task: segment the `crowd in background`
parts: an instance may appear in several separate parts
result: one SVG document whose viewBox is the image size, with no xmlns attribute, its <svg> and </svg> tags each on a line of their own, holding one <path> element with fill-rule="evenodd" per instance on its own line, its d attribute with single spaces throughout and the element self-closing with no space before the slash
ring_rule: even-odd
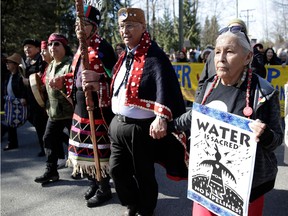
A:
<svg viewBox="0 0 288 216">
<path fill-rule="evenodd" d="M 206 63 L 207 60 L 210 53 L 214 51 L 214 47 L 210 45 L 208 45 L 203 49 L 195 49 L 197 48 L 186 50 L 174 51 L 173 50 L 171 54 L 166 54 L 168 55 L 171 62 L 181 62 L 202 63 Z M 288 63 L 288 48 L 280 48 L 275 51 L 275 49 L 270 47 L 264 48 L 264 46 L 260 43 L 258 43 L 253 46 L 254 50 L 254 53 L 258 53 L 261 54 L 263 61 L 263 65 L 282 65 L 284 68 Z"/>
</svg>

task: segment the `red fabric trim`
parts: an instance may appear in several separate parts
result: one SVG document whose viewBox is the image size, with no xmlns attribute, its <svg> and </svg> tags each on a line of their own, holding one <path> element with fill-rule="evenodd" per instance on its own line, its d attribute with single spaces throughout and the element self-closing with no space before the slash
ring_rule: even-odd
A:
<svg viewBox="0 0 288 216">
<path fill-rule="evenodd" d="M 66 90 L 67 97 L 71 96 L 73 84 L 73 73 L 67 73 L 69 74 L 65 74 L 64 79 L 65 86 Z"/>
<path fill-rule="evenodd" d="M 48 64 L 45 68 L 43 75 L 41 77 L 41 81 L 44 86 L 46 85 L 46 77 L 48 66 Z"/>
<path fill-rule="evenodd" d="M 165 106 L 153 101 L 132 97 L 128 99 L 127 98 L 126 105 L 130 105 L 154 112 L 156 115 L 164 117 L 169 121 L 172 120 L 172 113 L 170 109 L 166 106 Z"/>
<path fill-rule="evenodd" d="M 80 52 L 80 47 L 79 47 L 73 58 L 73 60 L 71 64 L 71 73 L 66 74 L 64 78 L 65 80 L 64 79 L 64 84 L 66 88 L 66 91 L 67 97 L 70 97 L 72 92 L 72 90 L 74 83 L 74 75 L 76 67 L 80 57 L 81 51 Z"/>
<path fill-rule="evenodd" d="M 175 181 L 188 180 L 188 178 L 185 178 L 177 177 L 166 174 L 167 178 L 171 179 L 171 180 Z"/>
<path fill-rule="evenodd" d="M 91 130 L 86 130 L 79 128 L 78 128 L 74 126 L 72 126 L 71 129 L 73 132 L 78 133 L 84 134 L 88 136 L 89 135 L 91 135 Z M 107 135 L 107 132 L 105 131 L 95 131 L 95 135 L 98 136 L 98 137 Z"/>
<path fill-rule="evenodd" d="M 172 133 L 176 138 L 179 142 L 180 142 L 184 149 L 184 161 L 188 169 L 189 167 L 189 158 L 190 156 L 188 150 L 187 152 L 187 147 L 186 142 L 187 144 L 187 138 L 185 133 L 184 132 L 180 132 L 178 133 L 174 132 Z"/>
<path fill-rule="evenodd" d="M 90 124 L 90 123 L 89 119 L 83 118 L 82 118 L 76 114 L 74 112 L 73 116 L 73 120 L 74 119 L 81 123 L 86 124 Z M 95 125 L 98 125 L 105 124 L 104 120 L 100 119 L 95 119 L 94 121 Z"/>
<path fill-rule="evenodd" d="M 73 58 L 72 64 L 71 65 L 72 73 L 74 74 L 78 61 L 80 57 L 81 51 L 80 52 L 80 47 L 79 47 Z"/>
<path fill-rule="evenodd" d="M 154 112 L 156 115 L 161 116 L 165 118 L 169 121 L 173 118 L 171 110 L 167 106 L 151 101 L 139 98 L 138 91 L 140 84 L 143 72 L 145 61 L 149 47 L 151 46 L 151 40 L 149 34 L 145 31 L 138 47 L 134 54 L 134 62 L 130 77 L 129 77 L 126 88 L 127 88 L 126 95 L 127 100 L 125 105 L 130 105 Z M 111 86 L 111 93 L 113 93 L 113 87 L 116 76 L 119 71 L 124 59 L 125 55 L 124 56 L 124 52 L 119 58 L 115 66 L 115 70 L 113 76 Z"/>
<path fill-rule="evenodd" d="M 101 75 L 106 75 L 106 74 L 103 63 L 102 62 L 98 55 L 99 46 L 103 39 L 98 35 L 94 35 L 91 39 L 88 48 L 88 50 L 89 70 L 92 70 Z M 81 52 L 79 47 L 73 59 L 73 61 L 71 65 L 72 73 L 66 76 L 65 77 L 65 84 L 68 97 L 71 96 L 72 90 L 72 88 L 75 83 L 74 82 L 74 76 L 77 64 L 81 55 L 80 56 Z M 109 89 L 109 84 L 106 82 L 100 82 L 100 87 L 98 95 L 99 101 L 99 107 L 107 107 L 111 105 L 111 99 Z"/>
<path fill-rule="evenodd" d="M 87 7 L 87 10 L 85 14 L 85 17 L 89 17 L 90 11 L 91 11 L 91 7 Z"/>
</svg>

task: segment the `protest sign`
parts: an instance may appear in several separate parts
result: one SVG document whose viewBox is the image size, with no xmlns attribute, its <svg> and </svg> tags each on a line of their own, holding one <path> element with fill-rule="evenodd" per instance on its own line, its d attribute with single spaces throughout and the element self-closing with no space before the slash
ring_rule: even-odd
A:
<svg viewBox="0 0 288 216">
<path fill-rule="evenodd" d="M 202 205 L 217 215 L 248 215 L 248 207 L 253 175 L 257 143 L 256 143 L 252 132 L 248 125 L 252 120 L 229 113 L 210 108 L 194 102 L 192 110 L 191 138 L 188 184 L 188 198 Z"/>
</svg>

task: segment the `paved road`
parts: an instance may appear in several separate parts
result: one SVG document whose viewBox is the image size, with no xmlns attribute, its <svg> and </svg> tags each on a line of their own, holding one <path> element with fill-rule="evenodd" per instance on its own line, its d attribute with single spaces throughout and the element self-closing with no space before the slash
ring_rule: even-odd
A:
<svg viewBox="0 0 288 216">
<path fill-rule="evenodd" d="M 71 168 L 59 169 L 60 181 L 42 187 L 41 185 L 34 182 L 35 177 L 43 174 L 45 167 L 45 158 L 36 156 L 39 150 L 36 139 L 36 133 L 33 127 L 27 122 L 25 125 L 18 129 L 19 149 L 13 150 L 6 152 L 1 151 L 1 216 L 56 216 L 54 215 L 69 216 L 95 215 L 102 216 L 120 216 L 125 209 L 120 204 L 114 189 L 112 187 L 113 197 L 106 205 L 96 208 L 87 208 L 83 195 L 87 188 L 88 184 L 87 180 L 75 180 L 70 177 L 71 172 Z M 156 212 L 156 216 L 191 216 L 191 206 L 192 202 L 186 198 L 187 181 L 175 182 L 168 180 L 165 176 L 164 169 L 156 164 L 157 177 L 159 186 L 159 197 Z M 284 145 L 277 150 L 277 156 L 279 160 L 279 173 L 275 187 L 275 189 L 266 195 L 264 216 L 288 216 L 288 167 L 283 164 Z M 7 134 L 3 139 L 2 148 L 6 145 L 7 139 Z"/>
</svg>

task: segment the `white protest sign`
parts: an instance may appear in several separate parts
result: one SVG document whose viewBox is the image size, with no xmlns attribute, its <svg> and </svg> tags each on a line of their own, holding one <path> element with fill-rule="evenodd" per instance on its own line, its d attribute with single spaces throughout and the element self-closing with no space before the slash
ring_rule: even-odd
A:
<svg viewBox="0 0 288 216">
<path fill-rule="evenodd" d="M 239 215 L 243 216 L 248 215 L 248 207 L 253 175 L 257 143 L 255 142 L 253 134 L 248 125 L 251 120 L 225 112 L 214 109 L 195 103 L 194 102 L 192 112 L 190 156 L 189 165 L 188 188 L 188 198 L 202 205 L 217 215 Z"/>
</svg>

